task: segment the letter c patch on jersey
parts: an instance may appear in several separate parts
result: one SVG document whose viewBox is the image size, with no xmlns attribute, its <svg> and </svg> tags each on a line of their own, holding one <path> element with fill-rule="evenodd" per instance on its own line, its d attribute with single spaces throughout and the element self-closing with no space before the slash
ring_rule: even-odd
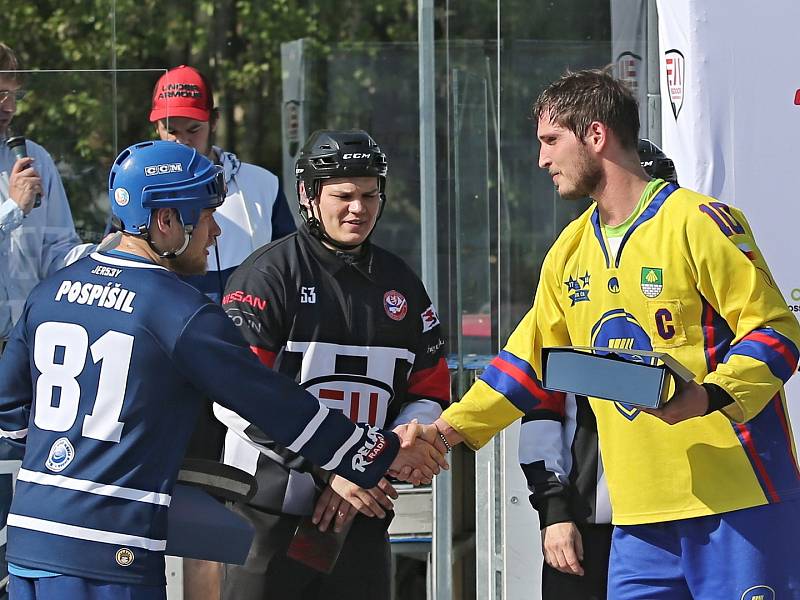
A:
<svg viewBox="0 0 800 600">
<path fill-rule="evenodd" d="M 684 345 L 687 341 L 682 319 L 682 306 L 680 300 L 652 300 L 647 302 L 650 335 L 654 348 L 670 348 Z"/>
</svg>

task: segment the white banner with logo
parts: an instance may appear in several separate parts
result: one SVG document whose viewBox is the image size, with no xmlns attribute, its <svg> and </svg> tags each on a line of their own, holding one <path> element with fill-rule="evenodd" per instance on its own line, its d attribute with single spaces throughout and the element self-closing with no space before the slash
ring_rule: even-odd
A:
<svg viewBox="0 0 800 600">
<path fill-rule="evenodd" d="M 661 60 L 662 136 L 664 150 L 675 162 L 680 185 L 705 193 L 743 209 L 755 233 L 756 239 L 788 304 L 796 312 L 800 311 L 800 248 L 797 232 L 800 224 L 800 201 L 793 179 L 800 154 L 800 36 L 796 27 L 800 20 L 799 0 L 776 0 L 758 3 L 741 3 L 728 0 L 657 0 Z M 795 376 L 788 386 L 796 439 L 800 440 L 800 377 Z"/>
<path fill-rule="evenodd" d="M 627 83 L 636 94 L 639 101 L 641 130 L 646 132 L 647 116 L 647 74 L 646 31 L 646 0 L 611 0 L 612 47 L 612 57 L 614 68 L 614 75 Z"/>
</svg>

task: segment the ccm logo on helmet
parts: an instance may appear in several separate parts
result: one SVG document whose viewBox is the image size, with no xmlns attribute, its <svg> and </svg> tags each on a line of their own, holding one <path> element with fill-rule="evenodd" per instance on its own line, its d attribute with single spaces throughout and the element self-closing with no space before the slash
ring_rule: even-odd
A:
<svg viewBox="0 0 800 600">
<path fill-rule="evenodd" d="M 356 159 L 367 159 L 371 157 L 371 153 L 347 153 L 342 155 L 343 160 Z"/>
<path fill-rule="evenodd" d="M 144 167 L 145 176 L 152 176 L 171 173 L 182 172 L 183 168 L 181 163 L 172 163 L 168 164 L 161 164 L 148 166 Z"/>
</svg>

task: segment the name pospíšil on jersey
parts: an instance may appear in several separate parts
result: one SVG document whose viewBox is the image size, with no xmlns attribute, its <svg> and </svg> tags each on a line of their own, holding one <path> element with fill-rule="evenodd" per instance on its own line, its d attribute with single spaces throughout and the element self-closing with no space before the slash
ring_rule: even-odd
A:
<svg viewBox="0 0 800 600">
<path fill-rule="evenodd" d="M 367 488 L 375 485 L 388 468 L 400 445 L 396 435 L 353 423 L 325 407 L 288 378 L 261 365 L 221 308 L 168 270 L 132 255 L 96 253 L 56 273 L 33 290 L 0 363 L 0 428 L 7 443 L 25 444 L 25 453 L 8 522 L 8 561 L 23 567 L 122 583 L 164 584 L 164 552 L 170 496 L 197 413 L 207 397 L 247 418 L 287 447 Z"/>
</svg>

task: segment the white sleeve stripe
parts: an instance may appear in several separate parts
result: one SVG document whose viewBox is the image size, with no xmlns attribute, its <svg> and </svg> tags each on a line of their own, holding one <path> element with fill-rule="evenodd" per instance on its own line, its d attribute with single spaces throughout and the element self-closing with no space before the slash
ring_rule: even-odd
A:
<svg viewBox="0 0 800 600">
<path fill-rule="evenodd" d="M 14 439 L 18 439 L 25 438 L 28 433 L 28 428 L 16 431 L 8 431 L 0 429 L 0 437 Z"/>
<path fill-rule="evenodd" d="M 301 448 L 311 439 L 327 416 L 330 411 L 326 406 L 320 404 L 318 412 L 316 414 L 306 426 L 303 431 L 287 449 L 293 452 L 300 453 Z"/>
<path fill-rule="evenodd" d="M 13 514 L 9 514 L 7 521 L 8 526 L 37 531 L 77 539 L 123 546 L 132 546 L 141 548 L 151 551 L 163 552 L 166 548 L 166 540 L 161 540 L 126 534 L 76 526 L 42 519 Z"/>
<path fill-rule="evenodd" d="M 362 440 L 365 433 L 363 429 L 359 427 L 358 426 L 350 437 L 337 451 L 329 462 L 320 467 L 324 470 L 333 470 L 337 468 L 341 462 L 345 454 L 357 443 Z"/>
<path fill-rule="evenodd" d="M 245 430 L 252 424 L 237 413 L 217 403 L 213 403 L 213 412 L 216 418 L 227 427 L 241 436 L 246 437 Z"/>
<path fill-rule="evenodd" d="M 171 496 L 167 494 L 93 482 L 93 481 L 37 472 L 24 469 L 20 469 L 17 480 L 34 484 L 51 486 L 105 496 L 119 498 L 169 507 L 171 500 Z"/>
</svg>

